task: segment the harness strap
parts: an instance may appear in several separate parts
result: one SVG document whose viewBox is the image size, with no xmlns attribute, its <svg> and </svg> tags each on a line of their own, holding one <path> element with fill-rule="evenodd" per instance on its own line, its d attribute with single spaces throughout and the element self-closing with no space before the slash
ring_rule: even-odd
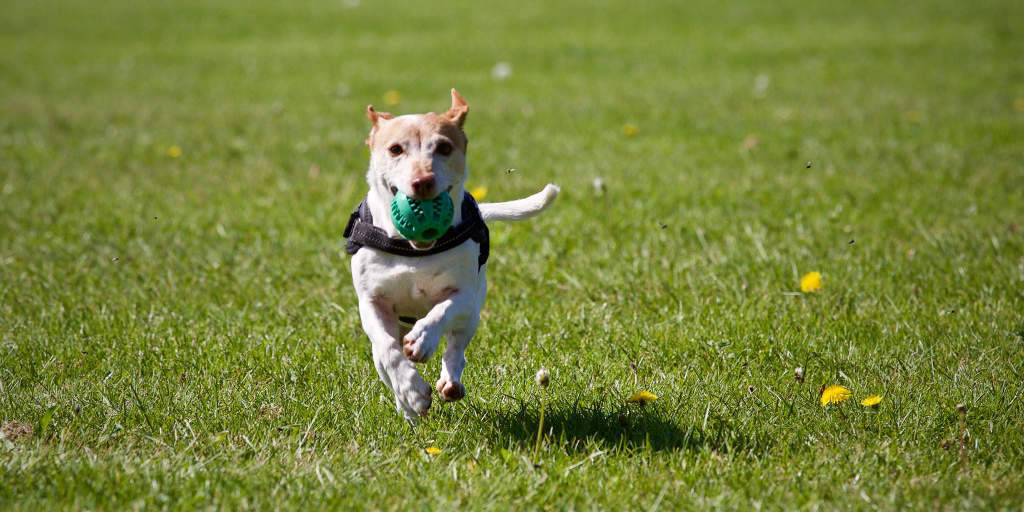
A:
<svg viewBox="0 0 1024 512">
<path fill-rule="evenodd" d="M 468 192 L 464 192 L 462 204 L 462 220 L 458 225 L 450 228 L 431 248 L 424 250 L 414 249 L 406 239 L 389 237 L 383 229 L 373 225 L 371 212 L 365 198 L 351 214 L 343 236 L 348 239 L 346 243 L 346 253 L 353 255 L 362 247 L 370 247 L 387 253 L 409 257 L 421 257 L 440 253 L 458 246 L 470 239 L 478 243 L 480 247 L 478 264 L 481 268 L 487 261 L 489 254 L 489 231 L 480 213 L 477 203 Z"/>
</svg>

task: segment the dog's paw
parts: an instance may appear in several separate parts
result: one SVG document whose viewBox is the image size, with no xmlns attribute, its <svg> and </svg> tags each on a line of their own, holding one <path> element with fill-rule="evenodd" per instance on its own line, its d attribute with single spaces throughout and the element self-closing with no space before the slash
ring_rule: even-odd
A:
<svg viewBox="0 0 1024 512">
<path fill-rule="evenodd" d="M 403 339 L 403 352 L 408 359 L 415 362 L 422 363 L 427 362 L 437 349 L 440 341 L 440 334 L 431 329 L 424 328 L 418 322 L 413 328 Z"/>
<path fill-rule="evenodd" d="M 396 404 L 407 420 L 414 421 L 419 418 L 426 415 L 431 405 L 431 395 L 432 391 L 429 385 L 420 377 L 418 373 L 413 373 L 414 376 L 406 380 L 395 392 Z"/>
<path fill-rule="evenodd" d="M 442 399 L 448 402 L 452 402 L 460 400 L 465 397 L 465 387 L 461 382 L 448 380 L 443 377 L 437 381 L 436 388 Z"/>
</svg>

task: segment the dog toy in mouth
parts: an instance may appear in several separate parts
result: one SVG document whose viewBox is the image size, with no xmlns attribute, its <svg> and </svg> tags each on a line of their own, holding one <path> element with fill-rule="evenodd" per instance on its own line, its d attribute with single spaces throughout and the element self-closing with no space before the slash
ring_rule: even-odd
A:
<svg viewBox="0 0 1024 512">
<path fill-rule="evenodd" d="M 425 200 L 412 199 L 399 190 L 391 203 L 390 211 L 393 223 L 401 235 L 408 240 L 419 243 L 426 243 L 442 237 L 449 230 L 454 214 L 453 202 L 447 193 L 442 193 L 433 199 Z"/>
</svg>

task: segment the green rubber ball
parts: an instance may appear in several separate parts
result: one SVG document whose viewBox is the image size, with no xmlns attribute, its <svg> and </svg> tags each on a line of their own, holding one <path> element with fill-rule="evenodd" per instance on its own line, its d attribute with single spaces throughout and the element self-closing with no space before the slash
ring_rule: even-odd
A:
<svg viewBox="0 0 1024 512">
<path fill-rule="evenodd" d="M 454 214 L 453 202 L 447 193 L 442 193 L 430 200 L 411 199 L 399 190 L 392 201 L 390 209 L 392 221 L 401 235 L 408 240 L 419 243 L 423 243 L 435 240 L 443 236 L 449 230 Z"/>
</svg>

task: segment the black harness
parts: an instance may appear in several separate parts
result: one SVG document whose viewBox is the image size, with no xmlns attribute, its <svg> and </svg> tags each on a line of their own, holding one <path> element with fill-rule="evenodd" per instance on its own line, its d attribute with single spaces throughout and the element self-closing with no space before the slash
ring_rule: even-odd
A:
<svg viewBox="0 0 1024 512">
<path fill-rule="evenodd" d="M 478 265 L 482 267 L 487 261 L 489 254 L 489 231 L 482 217 L 476 202 L 468 192 L 464 192 L 461 210 L 462 218 L 459 224 L 450 228 L 431 248 L 423 250 L 414 249 L 406 239 L 389 237 L 383 229 L 373 225 L 371 212 L 365 198 L 351 215 L 343 236 L 348 239 L 346 243 L 346 254 L 353 255 L 364 246 L 380 250 L 387 253 L 409 257 L 421 257 L 440 253 L 458 246 L 470 239 L 478 243 L 480 247 Z"/>
</svg>

